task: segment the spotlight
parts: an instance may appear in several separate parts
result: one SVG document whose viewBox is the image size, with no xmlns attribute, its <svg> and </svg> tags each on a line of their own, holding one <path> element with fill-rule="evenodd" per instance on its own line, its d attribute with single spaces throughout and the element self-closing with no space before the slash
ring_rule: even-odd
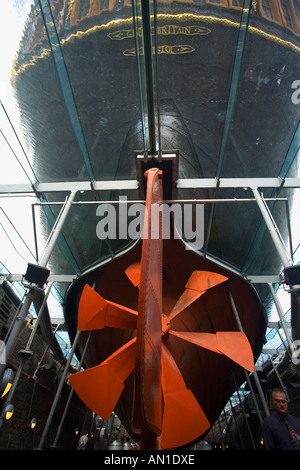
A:
<svg viewBox="0 0 300 470">
<path fill-rule="evenodd" d="M 300 290 L 300 265 L 296 265 L 294 266 L 290 266 L 284 269 L 285 282 L 294 290 Z"/>
<path fill-rule="evenodd" d="M 38 265 L 34 265 L 30 263 L 28 263 L 26 274 L 25 274 L 24 278 L 31 283 L 33 283 L 37 285 L 42 288 L 47 281 L 48 277 L 49 277 L 50 271 L 46 268 Z"/>
<path fill-rule="evenodd" d="M 28 327 L 33 320 L 33 316 L 32 314 L 28 314 L 25 319 L 25 320 L 26 325 L 24 326 Z"/>
<path fill-rule="evenodd" d="M 2 398 L 7 394 L 11 387 L 13 382 L 14 376 L 13 370 L 9 368 L 7 369 L 6 369 L 0 381 L 0 398 Z"/>
<path fill-rule="evenodd" d="M 32 418 L 31 422 L 30 423 L 30 428 L 33 429 L 34 429 L 37 423 L 37 422 L 36 418 Z"/>
<path fill-rule="evenodd" d="M 14 412 L 14 406 L 11 404 L 9 404 L 5 409 L 4 411 L 5 415 L 5 419 L 8 420 L 11 418 Z"/>
</svg>

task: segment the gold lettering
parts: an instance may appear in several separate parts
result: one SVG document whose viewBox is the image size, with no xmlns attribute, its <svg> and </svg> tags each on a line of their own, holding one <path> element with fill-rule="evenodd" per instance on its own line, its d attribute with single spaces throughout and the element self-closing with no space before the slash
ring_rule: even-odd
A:
<svg viewBox="0 0 300 470">
<path fill-rule="evenodd" d="M 128 30 L 121 30 L 114 32 L 110 33 L 107 35 L 110 39 L 115 40 L 121 40 L 131 38 L 135 37 L 134 36 L 134 30 L 132 29 Z"/>
<path fill-rule="evenodd" d="M 193 26 L 195 25 L 187 26 L 165 25 L 157 27 L 157 34 L 162 36 L 175 35 L 207 35 L 212 32 L 209 28 L 200 26 Z M 129 29 L 127 30 L 121 30 L 114 32 L 108 34 L 108 37 L 113 40 L 121 40 L 130 38 L 134 37 L 134 29 Z M 140 38 L 142 35 L 142 31 L 139 27 L 138 32 Z M 152 32 L 154 35 L 154 31 L 152 28 Z"/>
<path fill-rule="evenodd" d="M 190 53 L 194 52 L 195 50 L 192 46 L 188 45 L 161 45 L 163 46 L 158 46 L 157 50 L 158 54 L 171 54 L 176 55 Z M 122 53 L 126 56 L 130 56 L 134 57 L 136 55 L 136 51 L 133 47 L 133 49 L 127 49 Z M 143 48 L 139 48 L 138 52 L 139 56 L 144 54 Z M 155 53 L 155 49 L 153 46 L 152 52 L 153 56 Z"/>
</svg>

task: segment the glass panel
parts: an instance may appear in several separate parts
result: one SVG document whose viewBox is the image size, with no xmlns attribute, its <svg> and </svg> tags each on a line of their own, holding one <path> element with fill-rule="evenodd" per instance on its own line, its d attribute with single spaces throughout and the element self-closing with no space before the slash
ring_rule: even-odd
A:
<svg viewBox="0 0 300 470">
<path fill-rule="evenodd" d="M 216 172 L 226 113 L 231 80 L 231 71 L 233 67 L 241 15 L 239 11 L 226 9 L 211 5 L 179 2 L 168 4 L 158 1 L 158 26 L 157 37 L 159 54 L 158 61 L 162 147 L 169 149 L 179 149 L 179 172 L 186 177 L 214 177 Z"/>
<path fill-rule="evenodd" d="M 140 122 L 139 95 L 135 92 L 138 88 L 132 16 L 132 10 L 127 1 L 122 7 L 117 1 L 94 3 L 87 1 L 64 2 L 43 1 L 41 14 L 37 1 L 30 15 L 16 63 L 16 73 L 15 86 L 20 107 L 27 133 L 30 137 L 34 153 L 40 156 L 37 167 L 39 181 L 49 180 L 67 181 L 73 178 L 84 180 L 120 178 L 133 178 L 134 156 L 132 149 L 143 149 Z M 119 91 L 117 100 L 116 89 Z"/>
<path fill-rule="evenodd" d="M 270 1 L 268 0 L 261 0 L 262 9 L 265 17 L 272 19 L 273 19 L 274 16 L 273 15 L 272 6 L 271 8 Z"/>
<path fill-rule="evenodd" d="M 257 9 L 251 15 L 240 78 L 237 101 L 223 167 L 223 176 L 230 177 L 234 173 L 236 177 L 253 176 L 269 177 L 279 175 L 299 121 L 299 109 L 293 102 L 292 96 L 293 92 L 292 85 L 295 79 L 296 73 L 295 65 L 298 59 L 300 41 L 298 36 L 290 34 L 289 40 L 286 40 L 287 30 L 261 17 Z"/>
<path fill-rule="evenodd" d="M 242 8 L 243 6 L 243 0 L 231 0 L 230 2 L 230 6 L 234 8 Z"/>
<path fill-rule="evenodd" d="M 293 26 L 292 18 L 291 16 L 287 2 L 281 1 L 281 6 L 283 13 L 284 17 L 287 27 L 291 28 L 292 30 Z"/>
<path fill-rule="evenodd" d="M 57 65 L 51 53 L 42 15 L 38 6 L 38 2 L 34 2 L 31 9 L 13 68 L 12 84 L 19 107 L 23 130 L 26 137 L 28 152 L 34 170 L 39 181 L 63 181 L 76 177 L 80 174 L 83 180 L 88 179 L 88 173 L 84 165 L 78 140 L 75 137 L 68 110 L 64 101 L 64 94 L 66 94 L 66 83 L 62 87 L 62 80 L 59 80 Z M 72 160 L 72 165 L 64 163 L 68 158 Z M 62 70 L 63 61 L 59 65 Z M 52 36 L 53 45 L 55 40 Z M 53 35 L 53 31 L 49 31 Z"/>
</svg>

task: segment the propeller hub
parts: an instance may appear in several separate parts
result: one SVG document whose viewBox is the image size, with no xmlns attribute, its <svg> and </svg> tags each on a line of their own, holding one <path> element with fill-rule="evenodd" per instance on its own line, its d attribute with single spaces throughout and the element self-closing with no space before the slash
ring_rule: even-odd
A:
<svg viewBox="0 0 300 470">
<path fill-rule="evenodd" d="M 168 317 L 164 314 L 162 314 L 162 336 L 166 335 L 170 329 L 170 321 Z"/>
</svg>

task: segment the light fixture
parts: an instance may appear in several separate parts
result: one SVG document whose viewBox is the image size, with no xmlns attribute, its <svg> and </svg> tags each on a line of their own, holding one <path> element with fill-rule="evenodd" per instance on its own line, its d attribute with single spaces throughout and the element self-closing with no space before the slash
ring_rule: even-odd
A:
<svg viewBox="0 0 300 470">
<path fill-rule="evenodd" d="M 2 398 L 7 394 L 11 387 L 13 382 L 14 376 L 13 370 L 8 368 L 8 369 L 5 370 L 2 378 L 0 381 L 0 398 Z"/>
<path fill-rule="evenodd" d="M 33 320 L 33 316 L 32 314 L 28 314 L 25 319 L 26 327 L 30 326 L 29 325 Z"/>
<path fill-rule="evenodd" d="M 33 429 L 34 429 L 37 423 L 37 422 L 36 418 L 32 418 L 30 424 L 30 428 Z"/>
<path fill-rule="evenodd" d="M 14 406 L 11 404 L 9 404 L 5 409 L 4 411 L 5 415 L 5 419 L 8 420 L 11 418 L 14 412 Z"/>
</svg>

